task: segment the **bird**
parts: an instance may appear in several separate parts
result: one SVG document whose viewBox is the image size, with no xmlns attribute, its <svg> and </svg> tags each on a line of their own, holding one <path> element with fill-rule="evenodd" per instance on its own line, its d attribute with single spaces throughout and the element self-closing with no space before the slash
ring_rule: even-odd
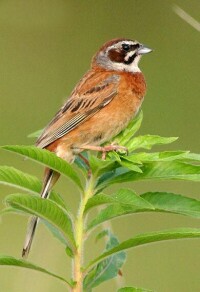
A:
<svg viewBox="0 0 200 292">
<path fill-rule="evenodd" d="M 101 151 L 104 159 L 107 151 L 117 150 L 121 147 L 114 145 L 100 146 L 105 142 L 110 140 L 124 129 L 139 110 L 143 101 L 146 91 L 146 84 L 144 76 L 138 66 L 142 55 L 149 53 L 153 50 L 135 40 L 123 38 L 116 38 L 105 43 L 97 52 L 92 59 L 90 68 L 78 83 L 64 104 L 46 127 L 36 142 L 36 146 L 55 153 L 59 157 L 72 164 L 75 159 L 76 155 L 81 155 L 81 151 L 88 150 Z M 29 221 L 25 240 L 22 252 L 22 257 L 27 259 L 30 250 L 37 225 L 39 221 L 39 217 L 33 216 Z M 46 168 L 41 193 L 42 198 L 47 199 L 52 188 L 58 179 L 60 174 L 53 170 Z"/>
</svg>

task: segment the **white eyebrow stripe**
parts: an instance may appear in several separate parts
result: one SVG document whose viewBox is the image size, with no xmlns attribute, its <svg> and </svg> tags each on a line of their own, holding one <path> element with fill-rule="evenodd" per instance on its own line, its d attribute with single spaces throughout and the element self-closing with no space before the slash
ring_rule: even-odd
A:
<svg viewBox="0 0 200 292">
<path fill-rule="evenodd" d="M 125 40 L 123 41 L 122 41 L 110 46 L 110 47 L 107 48 L 106 52 L 107 52 L 111 49 L 116 49 L 121 47 L 123 43 L 124 44 L 135 45 L 139 43 L 136 41 L 131 41 Z"/>
</svg>

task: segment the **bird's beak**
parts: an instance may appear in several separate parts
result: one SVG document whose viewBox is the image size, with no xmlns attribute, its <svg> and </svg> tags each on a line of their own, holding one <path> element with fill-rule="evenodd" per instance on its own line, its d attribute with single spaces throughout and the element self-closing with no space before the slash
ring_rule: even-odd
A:
<svg viewBox="0 0 200 292">
<path fill-rule="evenodd" d="M 143 45 L 142 45 L 138 48 L 137 53 L 139 55 L 141 55 L 146 54 L 152 52 L 152 49 L 149 48 Z"/>
</svg>

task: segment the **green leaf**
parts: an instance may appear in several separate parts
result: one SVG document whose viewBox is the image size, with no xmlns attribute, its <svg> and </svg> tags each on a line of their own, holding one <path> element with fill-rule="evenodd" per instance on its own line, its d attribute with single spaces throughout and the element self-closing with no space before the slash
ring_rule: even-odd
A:
<svg viewBox="0 0 200 292">
<path fill-rule="evenodd" d="M 108 229 L 104 229 L 99 233 L 98 233 L 95 239 L 96 242 L 103 238 L 104 237 L 108 236 L 110 231 Z"/>
<path fill-rule="evenodd" d="M 88 270 L 88 269 L 102 260 L 112 255 L 117 254 L 117 253 L 131 248 L 143 245 L 150 243 L 163 241 L 175 239 L 194 238 L 200 238 L 200 229 L 185 228 L 181 228 L 179 229 L 175 229 L 156 232 L 141 234 L 136 236 L 121 243 L 117 246 L 106 252 L 102 254 L 98 257 L 89 263 L 84 269 L 84 271 Z"/>
<path fill-rule="evenodd" d="M 154 292 L 151 290 L 149 290 L 142 288 L 126 287 L 122 287 L 124 288 L 120 288 L 117 292 Z"/>
<path fill-rule="evenodd" d="M 138 115 L 131 121 L 125 129 L 114 138 L 114 140 L 118 142 L 119 145 L 123 145 L 126 146 L 127 142 L 131 139 L 138 130 L 140 127 L 142 122 L 143 116 L 143 114 L 141 110 Z"/>
<path fill-rule="evenodd" d="M 102 205 L 107 204 L 111 204 L 116 201 L 115 200 L 115 199 L 110 196 L 107 195 L 102 193 L 100 193 L 96 195 L 89 199 L 85 207 L 84 212 L 85 213 L 87 213 L 91 208 Z"/>
<path fill-rule="evenodd" d="M 64 278 L 53 273 L 41 267 L 24 260 L 14 258 L 14 257 L 4 255 L 0 255 L 0 265 L 5 266 L 14 266 L 16 267 L 25 268 L 41 272 L 47 274 L 56 278 L 66 283 L 71 287 L 72 287 L 71 283 L 70 283 L 65 279 Z"/>
<path fill-rule="evenodd" d="M 124 167 L 135 172 L 137 172 L 142 173 L 142 172 L 141 168 L 136 165 L 131 161 L 125 158 L 122 158 L 120 163 L 122 167 Z"/>
<path fill-rule="evenodd" d="M 87 227 L 87 231 L 92 229 L 92 228 L 96 227 L 100 224 L 104 222 L 115 218 L 118 217 L 130 214 L 142 212 L 147 211 L 152 211 L 152 208 L 147 208 L 149 207 L 143 208 L 129 205 L 121 204 L 117 203 L 119 204 L 113 204 L 100 211 L 91 222 L 89 222 Z"/>
<path fill-rule="evenodd" d="M 68 243 L 65 237 L 62 232 L 55 227 L 47 221 L 46 220 L 42 220 L 42 221 L 52 234 L 55 238 L 59 240 L 61 243 L 65 245 L 65 248 L 67 245 L 68 249 L 70 249 L 71 251 L 71 253 L 73 253 L 71 249 L 68 246 Z"/>
<path fill-rule="evenodd" d="M 14 152 L 27 157 L 40 163 L 70 178 L 77 185 L 78 185 L 81 190 L 83 190 L 83 188 L 80 180 L 78 175 L 70 164 L 58 157 L 52 152 L 49 151 L 45 149 L 41 149 L 34 146 L 17 146 L 19 145 L 13 146 L 15 145 L 11 146 L 7 145 L 9 146 L 2 146 L 1 148 L 9 151 Z"/>
<path fill-rule="evenodd" d="M 72 250 L 67 246 L 66 247 L 65 251 L 67 255 L 71 258 L 75 257 L 74 256 L 74 254 Z"/>
<path fill-rule="evenodd" d="M 96 186 L 95 187 L 97 191 L 98 192 L 102 191 L 102 190 L 110 185 L 110 181 L 112 182 L 113 179 L 121 175 L 129 172 L 129 170 L 124 167 L 119 167 L 115 169 L 102 174 L 97 180 Z"/>
<path fill-rule="evenodd" d="M 95 196 L 88 201 L 88 205 L 86 205 L 86 210 L 98 205 L 106 204 L 110 204 L 109 206 L 99 212 L 95 217 L 88 225 L 88 230 L 95 227 L 104 222 L 113 219 L 117 217 L 146 211 L 151 212 L 166 212 L 176 214 L 184 215 L 196 218 L 200 218 L 200 201 L 182 196 L 177 194 L 164 192 L 148 192 L 138 197 L 144 199 L 139 205 L 140 200 L 135 203 L 131 204 L 129 200 L 126 199 L 126 197 L 121 196 L 120 200 L 113 200 L 113 196 L 107 196 L 104 194 L 100 194 Z M 127 197 L 128 199 L 128 192 Z M 126 192 L 126 190 L 123 191 Z"/>
<path fill-rule="evenodd" d="M 87 275 L 85 276 L 83 284 L 84 284 L 84 290 L 86 291 L 90 291 L 95 287 L 99 285 L 103 282 L 113 278 L 117 276 L 119 271 L 124 263 L 126 259 L 126 255 L 125 252 L 121 252 L 104 260 L 99 263 L 89 271 Z M 111 232 L 107 230 L 106 234 L 104 231 L 104 236 L 106 235 L 108 236 L 108 240 L 107 242 L 105 251 L 107 251 L 111 249 L 119 244 L 118 240 Z"/>
<path fill-rule="evenodd" d="M 185 160 L 189 152 L 187 151 L 165 151 L 163 152 L 155 152 L 151 153 L 143 152 L 135 153 L 131 155 L 124 157 L 123 158 L 123 159 L 133 163 L 141 164 L 149 162 L 168 161 L 181 160 Z"/>
<path fill-rule="evenodd" d="M 35 177 L 18 170 L 13 167 L 5 166 L 0 166 L 0 184 L 16 187 L 22 190 L 29 191 L 34 194 L 39 194 L 41 190 L 42 186 L 42 185 L 39 180 Z"/>
<path fill-rule="evenodd" d="M 1 210 L 0 211 L 0 216 L 12 213 L 17 213 L 21 214 L 24 213 L 11 207 L 7 207 Z"/>
<path fill-rule="evenodd" d="M 89 157 L 89 162 L 92 173 L 94 173 L 96 177 L 97 176 L 98 176 L 111 170 L 113 171 L 115 168 L 119 166 L 116 160 L 117 159 L 111 160 L 103 160 L 98 158 L 93 155 L 90 154 Z M 112 154 L 116 154 L 115 152 L 111 152 Z"/>
<path fill-rule="evenodd" d="M 141 148 L 146 149 L 150 149 L 154 146 L 156 145 L 167 144 L 171 143 L 177 140 L 179 138 L 175 137 L 161 137 L 157 135 L 145 135 L 143 136 L 139 136 L 134 138 L 127 143 L 126 146 L 130 152 L 134 151 L 136 149 Z"/>
<path fill-rule="evenodd" d="M 68 214 L 66 210 L 51 200 L 50 199 L 46 200 L 39 197 L 23 194 L 13 194 L 6 197 L 5 202 L 11 207 L 24 212 L 30 214 L 34 215 L 46 220 L 60 231 L 70 243 L 73 248 L 75 246 L 75 242 L 73 232 L 72 221 Z"/>
<path fill-rule="evenodd" d="M 197 162 L 198 161 L 199 163 L 200 159 L 200 154 L 192 153 L 188 153 L 186 157 L 186 159 L 189 159 L 187 160 Z"/>
<path fill-rule="evenodd" d="M 164 152 L 152 153 L 147 153 L 149 156 L 147 158 L 148 161 L 151 161 L 153 159 L 153 161 L 166 161 L 181 160 L 186 158 L 189 153 L 189 151 L 162 151 Z M 155 155 L 153 156 L 155 157 L 151 157 L 151 156 Z"/>
<path fill-rule="evenodd" d="M 117 192 L 111 195 L 108 195 L 101 193 L 98 194 L 89 199 L 85 207 L 84 213 L 88 212 L 91 208 L 101 205 L 106 204 L 117 204 L 126 205 L 144 210 L 145 209 L 155 209 L 152 205 L 136 194 L 136 193 L 129 189 L 119 189 Z"/>
<path fill-rule="evenodd" d="M 118 172 L 118 171 L 111 173 L 110 177 L 104 180 L 100 179 L 98 183 L 98 189 L 102 189 L 112 184 L 116 183 L 120 183 L 132 181 L 147 180 L 176 180 L 200 181 L 200 166 L 198 165 L 189 164 L 178 161 L 172 161 L 170 162 L 154 162 L 145 164 L 141 167 L 142 173 L 139 173 L 131 171 Z"/>
<path fill-rule="evenodd" d="M 75 163 L 82 172 L 85 178 L 86 177 L 87 179 L 88 175 L 89 167 L 85 162 L 80 156 L 76 155 L 74 163 L 74 165 Z M 82 152 L 84 153 L 81 153 L 83 157 L 85 157 L 86 160 L 88 160 L 87 152 Z"/>
<path fill-rule="evenodd" d="M 42 185 L 40 181 L 35 177 L 11 167 L 5 166 L 0 166 L 0 184 L 2 184 L 17 188 L 36 195 L 40 194 L 42 187 Z M 54 192 L 56 191 L 51 191 L 50 198 L 58 204 L 67 209 L 68 209 L 65 204 L 65 203 L 58 193 Z"/>
<path fill-rule="evenodd" d="M 43 130 L 44 129 L 39 129 L 41 130 L 38 130 L 32 133 L 27 136 L 29 138 L 37 138 L 42 134 Z"/>
<path fill-rule="evenodd" d="M 143 172 L 140 176 L 142 177 L 138 177 L 136 173 L 135 180 L 142 179 L 166 179 L 181 180 L 200 181 L 200 166 L 191 164 L 184 163 L 182 162 L 173 161 L 171 162 L 159 162 L 151 163 L 147 164 L 142 168 Z"/>
<path fill-rule="evenodd" d="M 155 211 L 162 212 L 168 212 L 172 213 L 185 215 L 190 216 L 196 218 L 200 218 L 200 201 L 177 194 L 165 192 L 149 192 L 142 194 L 141 197 L 151 204 L 155 209 Z"/>
</svg>

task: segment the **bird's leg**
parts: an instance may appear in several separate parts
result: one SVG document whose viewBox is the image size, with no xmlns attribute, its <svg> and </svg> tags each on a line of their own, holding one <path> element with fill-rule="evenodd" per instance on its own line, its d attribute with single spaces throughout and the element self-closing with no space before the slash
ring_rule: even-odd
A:
<svg viewBox="0 0 200 292">
<path fill-rule="evenodd" d="M 78 155 L 89 168 L 90 168 L 89 162 L 87 158 L 84 157 L 84 154 L 83 156 L 80 152 Z"/>
<path fill-rule="evenodd" d="M 90 165 L 88 159 L 86 159 L 80 152 L 78 155 L 84 162 L 88 167 L 88 172 L 87 175 L 89 179 L 91 176 L 91 170 Z"/>
<path fill-rule="evenodd" d="M 126 147 L 117 145 L 114 145 L 110 144 L 112 145 L 100 146 L 86 145 L 82 147 L 80 147 L 80 149 L 89 150 L 95 151 L 102 152 L 102 158 L 104 161 L 106 157 L 106 153 L 112 151 L 117 151 L 122 150 L 126 152 L 128 155 L 128 149 Z"/>
</svg>

